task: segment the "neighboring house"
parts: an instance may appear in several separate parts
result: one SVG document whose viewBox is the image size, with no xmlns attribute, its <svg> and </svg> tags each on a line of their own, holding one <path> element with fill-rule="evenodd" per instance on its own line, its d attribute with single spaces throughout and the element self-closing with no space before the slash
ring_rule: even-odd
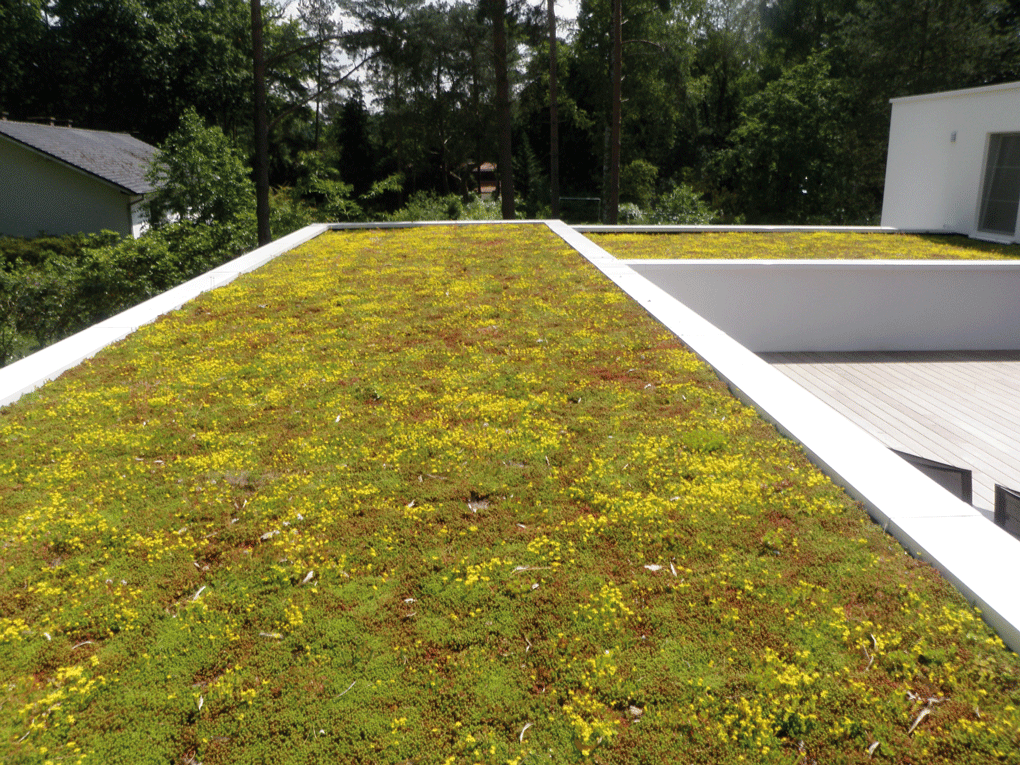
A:
<svg viewBox="0 0 1020 765">
<path fill-rule="evenodd" d="M 902 229 L 957 233 L 1000 242 L 1020 242 L 1020 82 L 893 99 L 881 225 Z"/>
<path fill-rule="evenodd" d="M 111 230 L 137 238 L 145 228 L 146 219 L 141 202 L 154 188 L 145 177 L 157 149 L 126 134 L 10 121 L 3 118 L 0 122 L 0 235 L 33 237 L 43 233 L 57 235 Z"/>
<path fill-rule="evenodd" d="M 498 187 L 497 168 L 495 164 L 490 162 L 483 162 L 477 168 L 475 174 L 478 185 L 478 192 L 482 198 L 487 200 L 492 199 Z"/>
</svg>

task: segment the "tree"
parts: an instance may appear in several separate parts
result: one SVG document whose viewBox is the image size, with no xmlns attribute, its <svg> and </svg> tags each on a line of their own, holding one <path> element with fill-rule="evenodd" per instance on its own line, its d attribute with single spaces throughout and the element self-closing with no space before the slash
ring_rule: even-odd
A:
<svg viewBox="0 0 1020 765">
<path fill-rule="evenodd" d="M 509 71 L 506 28 L 507 5 L 505 0 L 489 0 L 493 31 L 493 52 L 496 80 L 496 107 L 499 139 L 498 166 L 500 186 L 501 211 L 503 219 L 512 219 L 516 218 L 514 193 L 512 159 L 512 117 L 509 84 Z"/>
<path fill-rule="evenodd" d="M 161 146 L 150 171 L 149 179 L 157 188 L 149 204 L 150 224 L 157 228 L 177 220 L 206 225 L 215 223 L 231 224 L 251 208 L 253 192 L 247 169 L 240 154 L 218 127 L 208 127 L 192 107 L 181 115 L 179 127 Z"/>
<path fill-rule="evenodd" d="M 341 26 L 332 19 L 337 7 L 333 0 L 299 0 L 298 7 L 302 23 L 315 43 L 316 68 L 315 79 L 316 90 L 315 103 L 315 149 L 319 150 L 321 109 L 321 102 L 325 84 L 329 77 L 330 63 L 336 47 L 337 35 Z"/>
<path fill-rule="evenodd" d="M 547 0 L 547 8 L 549 35 L 549 113 L 550 135 L 550 214 L 553 219 L 558 219 L 560 215 L 559 162 L 558 94 L 557 63 L 557 27 L 555 9 L 555 0 Z"/>
<path fill-rule="evenodd" d="M 275 34 L 267 37 L 261 0 L 250 0 L 254 110 L 254 149 L 253 162 L 255 179 L 257 234 L 260 247 L 271 240 L 269 214 L 269 135 L 272 128 L 313 101 L 343 85 L 368 59 L 357 62 L 325 81 L 321 76 L 321 68 L 315 68 L 311 62 L 319 63 L 324 45 L 340 40 L 339 30 L 329 35 L 317 26 L 311 36 L 304 33 L 297 22 L 276 23 L 268 29 Z M 275 116 L 269 117 L 269 101 L 273 95 L 278 96 Z M 305 84 L 314 70 L 316 76 L 315 85 L 310 94 Z M 268 86 L 270 71 L 274 74 L 272 90 Z"/>
<path fill-rule="evenodd" d="M 512 106 L 510 98 L 518 60 L 517 46 L 513 43 L 523 28 L 531 32 L 531 20 L 524 6 L 507 6 L 505 0 L 483 0 L 478 3 L 426 4 L 420 0 L 360 0 L 344 6 L 353 23 L 347 46 L 352 53 L 375 52 L 369 71 L 369 86 L 380 112 L 377 122 L 381 147 L 388 148 L 390 163 L 385 172 L 402 172 L 409 192 L 421 188 L 446 194 L 455 190 L 467 195 L 470 180 L 466 170 L 488 160 L 512 142 Z M 502 205 L 514 204 L 512 170 L 515 159 L 512 153 L 497 159 L 502 175 Z M 504 60 L 505 79 L 497 61 Z M 497 42 L 501 39 L 504 45 L 500 56 Z M 502 33 L 497 29 L 502 20 Z"/>
<path fill-rule="evenodd" d="M 173 131 L 178 113 L 192 105 L 205 117 L 232 131 L 248 123 L 250 98 L 245 0 L 132 0 L 57 0 L 40 4 L 32 0 L 0 0 L 0 46 L 7 76 L 0 74 L 0 101 L 18 118 L 54 117 L 84 127 L 133 133 L 156 144 Z M 4 29 L 10 21 L 14 30 Z"/>
<path fill-rule="evenodd" d="M 269 199 L 268 158 L 268 136 L 269 132 L 266 85 L 266 67 L 261 0 L 250 0 L 253 79 L 253 110 L 254 144 L 253 165 L 256 195 L 257 242 L 260 247 L 271 241 Z"/>
<path fill-rule="evenodd" d="M 842 64 L 846 73 L 856 75 L 868 86 L 881 92 L 885 98 L 981 85 L 1001 81 L 1000 73 L 1016 67 L 1017 61 L 1009 59 L 1010 46 L 1016 46 L 1017 29 L 1004 30 L 996 23 L 1002 14 L 1009 14 L 1005 5 L 994 0 L 861 0 L 854 12 L 846 16 L 841 25 L 838 43 L 848 53 Z"/>
<path fill-rule="evenodd" d="M 7 112 L 31 109 L 32 95 L 41 84 L 33 75 L 33 62 L 37 62 L 46 55 L 42 44 L 47 30 L 40 0 L 0 0 L 0 59 L 4 64 L 0 69 L 0 110 Z"/>
<path fill-rule="evenodd" d="M 875 200 L 862 186 L 857 166 L 857 143 L 853 138 L 852 123 L 855 117 L 849 108 L 850 98 L 843 82 L 830 76 L 830 68 L 824 56 L 816 55 L 787 69 L 782 76 L 748 99 L 740 124 L 730 137 L 730 147 L 720 154 L 716 170 L 731 178 L 742 206 L 740 212 L 757 223 L 855 223 L 865 221 L 875 208 Z"/>
<path fill-rule="evenodd" d="M 612 220 L 613 199 L 618 201 L 619 168 L 637 159 L 647 160 L 657 167 L 667 167 L 677 144 L 684 141 L 681 119 L 687 99 L 693 48 L 692 31 L 696 16 L 693 3 L 679 2 L 673 5 L 655 0 L 622 0 L 614 19 L 615 0 L 583 0 L 579 17 L 579 33 L 575 42 L 567 87 L 589 118 L 591 145 L 603 169 L 602 197 L 605 202 L 605 220 Z M 618 132 L 614 128 L 614 113 L 618 115 Z M 618 23 L 620 32 L 612 34 Z"/>
</svg>

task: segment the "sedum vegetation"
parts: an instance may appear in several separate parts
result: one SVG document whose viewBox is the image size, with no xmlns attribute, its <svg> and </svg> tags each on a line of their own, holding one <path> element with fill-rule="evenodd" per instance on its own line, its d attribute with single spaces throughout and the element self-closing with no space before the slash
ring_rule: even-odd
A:
<svg viewBox="0 0 1020 765">
<path fill-rule="evenodd" d="M 830 232 L 788 233 L 701 232 L 688 234 L 586 234 L 590 238 L 619 259 L 906 259 L 991 260 L 1020 258 L 1020 247 L 980 241 L 957 235 L 915 235 Z"/>
<path fill-rule="evenodd" d="M 8 763 L 338 763 L 801 762 L 1008 763 L 1020 748 L 1020 662 L 937 572 L 908 556 L 791 444 L 733 397 L 701 361 L 542 226 L 473 226 L 330 233 L 139 331 L 0 413 L 0 746 Z"/>
</svg>

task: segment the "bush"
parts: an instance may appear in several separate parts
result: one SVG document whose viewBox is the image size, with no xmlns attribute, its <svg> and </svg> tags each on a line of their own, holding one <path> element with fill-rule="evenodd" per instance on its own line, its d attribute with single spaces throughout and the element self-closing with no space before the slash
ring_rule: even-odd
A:
<svg viewBox="0 0 1020 765">
<path fill-rule="evenodd" d="M 65 254 L 66 248 L 58 247 L 46 258 L 37 262 L 16 261 L 0 270 L 0 365 L 53 343 L 192 278 L 234 257 L 254 245 L 254 228 L 243 221 L 225 225 L 197 226 L 190 223 L 178 223 L 151 230 L 137 240 L 106 232 L 85 238 L 86 245 L 73 256 Z"/>
<path fill-rule="evenodd" d="M 650 222 L 654 224 L 688 225 L 699 224 L 709 224 L 718 218 L 718 212 L 712 209 L 693 188 L 685 184 L 681 184 L 660 197 L 653 206 L 648 216 Z"/>
<path fill-rule="evenodd" d="M 638 206 L 646 208 L 650 206 L 653 201 L 658 170 L 656 166 L 646 160 L 640 159 L 628 164 L 622 168 L 620 176 L 620 195 L 621 199 L 634 203 Z"/>
<path fill-rule="evenodd" d="M 38 265 L 53 257 L 63 257 L 76 258 L 87 247 L 116 242 L 121 236 L 114 231 L 104 231 L 99 234 L 84 234 L 61 236 L 42 236 L 34 238 L 14 237 L 0 237 L 0 266 L 14 267 L 18 262 L 29 265 Z"/>
<path fill-rule="evenodd" d="M 256 246 L 255 211 L 249 207 L 235 211 L 225 222 L 198 225 L 190 221 L 165 222 L 136 240 L 106 230 L 100 234 L 30 239 L 0 239 L 0 362 L 0 366 L 86 328 L 215 267 Z M 276 239 L 315 221 L 317 211 L 294 198 L 289 189 L 278 189 L 271 196 L 271 230 Z"/>
<path fill-rule="evenodd" d="M 270 200 L 270 226 L 272 238 L 277 239 L 306 226 L 317 222 L 318 214 L 316 209 L 304 203 L 291 188 L 280 188 L 271 191 Z"/>
<path fill-rule="evenodd" d="M 618 222 L 621 224 L 641 224 L 646 222 L 646 217 L 643 211 L 637 204 L 631 203 L 624 203 L 619 206 L 618 213 Z"/>
<path fill-rule="evenodd" d="M 421 221 L 444 220 L 459 220 L 463 212 L 463 202 L 459 196 L 452 194 L 444 196 L 437 195 L 433 192 L 421 191 L 412 194 L 404 207 L 391 214 L 389 218 L 394 221 Z"/>
<path fill-rule="evenodd" d="M 179 129 L 167 138 L 153 162 L 148 178 L 157 188 L 148 203 L 150 222 L 156 228 L 174 221 L 190 221 L 197 224 L 229 223 L 254 207 L 254 188 L 240 154 L 218 127 L 208 127 L 192 107 L 181 116 Z"/>
<path fill-rule="evenodd" d="M 464 206 L 462 218 L 466 220 L 499 220 L 502 216 L 501 207 L 499 202 L 491 199 L 487 200 L 477 196 L 472 196 L 471 200 Z"/>
</svg>

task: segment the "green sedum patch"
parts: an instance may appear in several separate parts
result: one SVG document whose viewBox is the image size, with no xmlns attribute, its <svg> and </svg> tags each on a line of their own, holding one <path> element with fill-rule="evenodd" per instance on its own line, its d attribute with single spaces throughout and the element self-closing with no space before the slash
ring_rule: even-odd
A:
<svg viewBox="0 0 1020 765">
<path fill-rule="evenodd" d="M 982 259 L 991 260 L 1020 258 L 1020 246 L 990 243 L 954 235 L 916 235 L 830 232 L 782 233 L 709 232 L 689 234 L 591 234 L 587 236 L 620 259 L 937 259 L 958 260 Z"/>
<path fill-rule="evenodd" d="M 0 413 L 0 747 L 9 763 L 485 763 L 811 762 L 1006 763 L 1020 750 L 1020 662 L 940 576 L 908 556 L 785 440 L 733 397 L 695 356 L 542 226 L 477 226 L 335 233 L 324 236 L 146 328 Z"/>
</svg>

